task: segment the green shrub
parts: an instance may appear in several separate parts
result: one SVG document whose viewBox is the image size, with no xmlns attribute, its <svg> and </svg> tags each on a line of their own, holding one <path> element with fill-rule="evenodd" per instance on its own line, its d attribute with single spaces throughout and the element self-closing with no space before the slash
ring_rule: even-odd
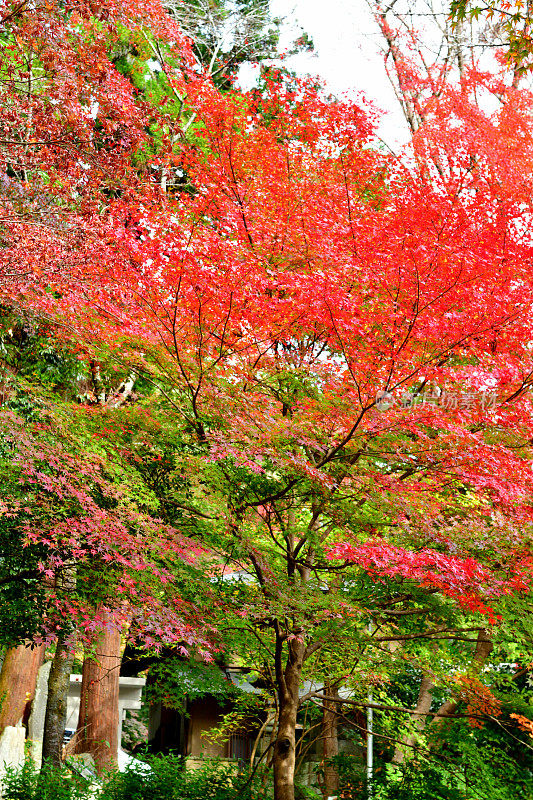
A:
<svg viewBox="0 0 533 800">
<path fill-rule="evenodd" d="M 508 735 L 502 726 L 489 721 L 481 728 L 472 728 L 464 718 L 451 721 L 433 733 L 433 739 L 428 737 L 429 747 L 401 766 L 388 764 L 384 774 L 376 775 L 374 786 L 374 800 L 533 800 L 533 755 L 530 749 L 515 746 L 519 740 Z"/>
<path fill-rule="evenodd" d="M 113 772 L 104 777 L 101 792 L 96 791 L 85 782 L 72 774 L 68 768 L 56 769 L 45 766 L 41 772 L 36 769 L 32 761 L 28 760 L 22 768 L 8 768 L 4 781 L 4 793 L 1 800 L 258 800 L 260 795 L 248 781 L 247 776 L 236 774 L 234 766 L 214 761 L 207 762 L 194 770 L 186 771 L 183 758 L 167 755 L 147 758 L 148 771 L 141 771 L 134 765 L 124 772 Z"/>
<path fill-rule="evenodd" d="M 147 761 L 152 771 L 140 773 L 134 766 L 124 772 L 112 775 L 105 784 L 98 800 L 254 800 L 257 796 L 245 776 L 235 774 L 234 768 L 221 762 L 208 762 L 194 770 L 186 771 L 183 759 L 179 757 L 166 755 L 152 757 Z"/>
<path fill-rule="evenodd" d="M 28 759 L 22 768 L 8 768 L 2 780 L 3 788 L 2 800 L 85 800 L 87 793 L 78 782 L 71 777 L 70 773 L 63 769 L 58 769 L 48 766 L 43 767 L 41 771 L 37 770 L 32 760 Z"/>
</svg>

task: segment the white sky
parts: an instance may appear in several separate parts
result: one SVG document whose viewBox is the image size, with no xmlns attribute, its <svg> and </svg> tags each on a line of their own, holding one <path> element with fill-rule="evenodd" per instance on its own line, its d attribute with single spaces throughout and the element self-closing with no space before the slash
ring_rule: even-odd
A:
<svg viewBox="0 0 533 800">
<path fill-rule="evenodd" d="M 366 0 L 270 0 L 271 13 L 285 19 L 286 47 L 298 36 L 298 30 L 307 32 L 313 40 L 316 53 L 302 54 L 291 59 L 290 66 L 298 72 L 318 74 L 334 94 L 361 93 L 383 114 L 378 134 L 392 149 L 397 150 L 410 139 L 406 123 L 391 85 L 386 75 L 381 51 L 383 40 Z M 398 0 L 395 8 L 420 34 L 426 57 L 432 58 L 442 40 L 442 29 L 449 12 L 449 0 Z M 488 71 L 495 69 L 494 51 L 490 49 L 476 52 L 480 57 L 482 68 Z M 481 102 L 481 108 L 490 113 L 499 106 L 496 98 L 487 95 Z M 467 36 L 476 41 L 485 22 L 483 15 L 478 23 L 474 23 L 476 30 L 467 31 Z"/>
<path fill-rule="evenodd" d="M 290 30 L 292 21 L 310 35 L 314 42 L 316 53 L 312 55 L 301 55 L 293 58 L 290 63 L 298 71 L 318 74 L 335 94 L 362 92 L 377 108 L 386 113 L 380 126 L 380 135 L 392 146 L 406 140 L 407 134 L 405 123 L 384 69 L 380 49 L 382 39 L 365 0 L 271 0 L 272 14 L 287 18 L 287 44 L 294 38 L 294 30 Z"/>
</svg>

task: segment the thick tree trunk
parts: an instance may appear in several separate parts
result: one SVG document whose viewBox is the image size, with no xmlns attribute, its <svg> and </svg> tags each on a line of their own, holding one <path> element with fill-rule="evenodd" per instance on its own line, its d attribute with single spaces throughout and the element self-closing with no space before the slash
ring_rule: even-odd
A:
<svg viewBox="0 0 533 800">
<path fill-rule="evenodd" d="M 279 704 L 279 713 L 277 737 L 274 746 L 274 794 L 275 800 L 294 800 L 295 743 L 296 725 L 299 702 L 299 691 L 305 646 L 302 642 L 293 640 L 288 646 L 289 652 L 286 666 L 284 671 L 277 665 L 277 677 Z"/>
<path fill-rule="evenodd" d="M 28 716 L 29 708 L 34 695 L 39 668 L 44 661 L 45 646 L 41 645 L 30 647 L 30 641 L 22 645 L 8 649 L 4 657 L 0 674 L 0 736 L 7 726 L 16 726 L 21 719 Z"/>
<path fill-rule="evenodd" d="M 324 700 L 322 724 L 322 735 L 324 766 L 324 786 L 323 791 L 325 798 L 337 795 L 339 786 L 338 771 L 335 765 L 330 763 L 333 758 L 338 755 L 338 712 L 337 691 L 326 684 L 324 688 L 324 695 L 331 699 Z"/>
<path fill-rule="evenodd" d="M 111 627 L 106 627 L 99 638 L 94 657 L 86 658 L 83 665 L 79 718 L 76 736 L 75 753 L 89 753 L 93 756 L 98 771 L 116 767 L 118 752 L 119 700 L 119 681 L 121 636 L 119 631 Z"/>
<path fill-rule="evenodd" d="M 60 766 L 62 759 L 62 746 L 67 714 L 67 703 L 72 663 L 74 654 L 72 639 L 65 632 L 57 641 L 56 650 L 50 672 L 48 686 L 48 695 L 45 718 L 42 755 L 43 761 L 56 766 Z"/>
<path fill-rule="evenodd" d="M 277 738 L 274 747 L 274 792 L 275 800 L 294 800 L 295 739 L 296 723 L 298 704 L 298 699 L 288 695 L 280 700 L 280 709 Z"/>
</svg>

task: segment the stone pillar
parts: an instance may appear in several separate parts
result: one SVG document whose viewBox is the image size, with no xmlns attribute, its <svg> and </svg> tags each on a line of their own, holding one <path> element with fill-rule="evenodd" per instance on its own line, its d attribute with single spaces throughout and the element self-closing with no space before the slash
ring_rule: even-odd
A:
<svg viewBox="0 0 533 800">
<path fill-rule="evenodd" d="M 25 753 L 25 741 L 26 731 L 21 722 L 16 726 L 6 726 L 4 729 L 0 738 L 0 786 L 2 778 L 5 773 L 6 767 L 22 767 L 24 763 Z"/>
<path fill-rule="evenodd" d="M 47 661 L 39 669 L 36 686 L 31 712 L 28 723 L 28 739 L 30 743 L 32 758 L 37 768 L 41 767 L 43 736 L 48 693 L 48 680 L 52 661 Z"/>
</svg>

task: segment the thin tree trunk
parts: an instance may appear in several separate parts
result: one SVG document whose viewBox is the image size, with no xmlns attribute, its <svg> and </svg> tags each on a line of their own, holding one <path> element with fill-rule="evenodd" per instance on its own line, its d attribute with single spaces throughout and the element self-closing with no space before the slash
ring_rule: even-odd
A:
<svg viewBox="0 0 533 800">
<path fill-rule="evenodd" d="M 304 643 L 296 640 L 289 642 L 288 647 L 289 652 L 285 669 L 281 670 L 281 661 L 280 643 L 278 639 L 277 678 L 279 705 L 279 714 L 277 738 L 274 747 L 274 794 L 275 800 L 294 800 L 295 742 L 296 725 L 299 702 L 299 689 L 305 649 Z"/>
<path fill-rule="evenodd" d="M 453 698 L 445 701 L 434 715 L 430 714 L 430 709 L 433 698 L 434 683 L 430 676 L 424 675 L 421 682 L 417 704 L 414 711 L 411 729 L 401 737 L 396 745 L 392 761 L 397 765 L 401 765 L 410 760 L 414 754 L 417 735 L 425 729 L 429 720 L 433 729 L 437 728 L 444 721 L 454 715 L 459 703 Z M 485 629 L 479 629 L 475 650 L 470 665 L 470 671 L 475 674 L 480 672 L 493 648 L 489 632 Z"/>
<path fill-rule="evenodd" d="M 325 798 L 338 795 L 339 782 L 338 771 L 335 765 L 330 763 L 332 759 L 338 755 L 338 714 L 337 691 L 327 684 L 324 688 L 324 695 L 331 698 L 323 702 L 322 734 L 324 765 L 324 788 L 323 790 Z"/>
<path fill-rule="evenodd" d="M 0 675 L 0 736 L 7 726 L 16 726 L 28 710 L 34 696 L 39 668 L 44 661 L 45 645 L 39 645 L 31 647 L 29 642 L 15 647 L 9 648 L 5 654 Z"/>
<path fill-rule="evenodd" d="M 274 749 L 273 747 L 277 732 L 277 728 L 279 715 L 279 710 L 277 706 L 274 715 L 272 730 L 269 738 L 269 742 L 266 750 L 269 754 L 266 760 L 265 766 L 266 768 L 261 783 L 261 791 L 265 794 L 269 775 L 268 771 L 272 767 L 274 758 Z"/>
<path fill-rule="evenodd" d="M 267 713 L 267 717 L 257 734 L 251 752 L 249 764 L 250 772 L 253 772 L 254 768 L 254 764 L 257 752 L 258 747 L 260 743 L 262 737 L 268 725 L 273 722 L 274 717 L 270 709 Z"/>
<path fill-rule="evenodd" d="M 398 765 L 402 764 L 412 756 L 417 734 L 424 730 L 427 720 L 433 698 L 432 692 L 434 687 L 433 678 L 428 675 L 424 675 L 421 682 L 417 703 L 411 723 L 412 727 L 410 731 L 401 736 L 400 740 L 396 745 L 392 761 Z"/>
<path fill-rule="evenodd" d="M 112 618 L 109 614 L 106 627 L 99 637 L 95 655 L 85 659 L 83 666 L 79 718 L 76 736 L 75 753 L 90 753 L 93 757 L 98 771 L 116 767 L 118 753 L 119 701 L 119 681 L 121 637 L 120 631 L 112 627 Z"/>
<path fill-rule="evenodd" d="M 483 627 L 478 633 L 477 641 L 475 650 L 470 668 L 471 672 L 475 674 L 480 672 L 493 649 L 490 632 Z M 432 720 L 432 725 L 437 725 L 441 724 L 443 720 L 452 716 L 458 708 L 458 702 L 453 698 L 444 702 L 438 710 Z"/>
<path fill-rule="evenodd" d="M 62 747 L 67 715 L 67 704 L 70 681 L 70 676 L 74 652 L 72 638 L 66 631 L 59 636 L 53 661 L 51 667 L 48 684 L 48 694 L 44 727 L 42 756 L 44 765 L 45 761 L 54 766 L 60 766 L 62 759 Z"/>
<path fill-rule="evenodd" d="M 55 653 L 52 663 L 48 683 L 48 692 L 44 726 L 42 756 L 43 763 L 48 762 L 57 767 L 62 763 L 62 746 L 67 714 L 67 704 L 70 681 L 70 675 L 74 653 L 74 643 L 75 633 L 72 621 L 65 619 L 61 631 L 58 636 Z M 56 589 L 67 595 L 73 592 L 76 587 L 76 570 L 72 566 L 56 574 Z"/>
</svg>

